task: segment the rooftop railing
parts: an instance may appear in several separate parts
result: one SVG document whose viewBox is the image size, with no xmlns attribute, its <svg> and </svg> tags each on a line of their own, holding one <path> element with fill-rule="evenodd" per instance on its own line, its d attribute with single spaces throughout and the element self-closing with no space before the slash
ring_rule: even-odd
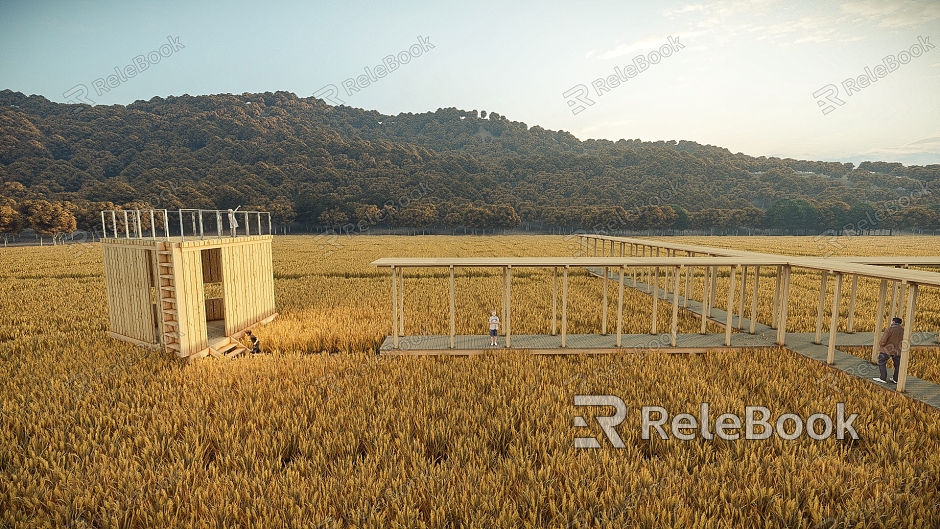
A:
<svg viewBox="0 0 940 529">
<path fill-rule="evenodd" d="M 273 235 L 270 212 L 234 210 L 181 209 L 176 210 L 160 209 L 129 209 L 127 210 L 102 210 L 101 217 L 104 238 L 155 239 L 164 239 L 179 238 L 184 242 L 187 238 L 202 240 L 209 238 L 235 237 L 257 235 Z"/>
</svg>

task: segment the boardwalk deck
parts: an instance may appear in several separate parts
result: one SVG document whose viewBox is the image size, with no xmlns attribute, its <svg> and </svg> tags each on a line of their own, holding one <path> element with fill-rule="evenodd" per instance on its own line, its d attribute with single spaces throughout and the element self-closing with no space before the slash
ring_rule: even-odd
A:
<svg viewBox="0 0 940 529">
<path fill-rule="evenodd" d="M 669 332 L 660 335 L 642 334 L 624 334 L 618 349 L 615 334 L 567 334 L 566 347 L 562 347 L 560 335 L 512 335 L 512 349 L 525 351 L 531 354 L 609 354 L 648 351 L 671 353 L 733 352 L 756 347 L 776 347 L 777 330 L 755 321 L 755 334 L 733 331 L 730 348 L 724 344 L 724 334 L 678 334 L 675 347 L 671 346 Z M 499 337 L 499 347 L 489 346 L 489 335 L 455 336 L 454 348 L 450 348 L 450 336 L 439 336 L 400 336 L 398 349 L 394 348 L 392 336 L 386 337 L 379 352 L 385 355 L 477 355 L 492 351 L 505 351 L 505 337 Z M 872 383 L 889 391 L 894 391 L 894 385 L 875 383 L 871 378 L 878 375 L 878 366 L 869 361 L 836 349 L 833 364 L 826 366 Z M 787 333 L 785 349 L 827 365 L 829 334 L 823 333 L 819 344 L 814 343 L 815 333 Z M 908 375 L 904 395 L 940 410 L 940 385 Z M 875 336 L 872 332 L 837 333 L 835 343 L 837 347 L 871 347 Z M 937 333 L 918 332 L 911 335 L 911 349 L 940 346 L 937 340 Z M 702 309 L 701 302 L 679 296 L 680 306 L 686 305 L 683 309 L 700 316 Z M 706 319 L 715 324 L 725 326 L 727 312 L 713 307 L 713 315 Z M 646 283 L 624 280 L 626 286 L 648 295 Z M 672 303 L 672 294 L 660 291 L 660 299 Z M 588 268 L 591 273 L 603 277 L 602 269 Z M 744 317 L 742 324 L 745 329 L 749 329 L 751 321 Z M 732 327 L 738 327 L 738 316 L 732 316 Z"/>
</svg>

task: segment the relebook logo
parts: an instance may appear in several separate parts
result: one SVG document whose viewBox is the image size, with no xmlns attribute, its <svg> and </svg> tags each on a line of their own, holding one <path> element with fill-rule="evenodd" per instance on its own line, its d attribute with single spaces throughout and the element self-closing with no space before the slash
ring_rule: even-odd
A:
<svg viewBox="0 0 940 529">
<path fill-rule="evenodd" d="M 913 58 L 917 58 L 937 47 L 929 42 L 929 37 L 918 36 L 918 43 L 913 45 L 907 50 L 903 50 L 896 55 L 888 55 L 882 59 L 882 63 L 873 67 L 865 66 L 864 73 L 855 78 L 848 78 L 841 83 L 846 96 L 851 97 L 853 93 L 859 92 L 875 83 L 880 79 L 897 70 L 902 65 L 908 64 Z M 839 88 L 834 84 L 829 84 L 816 91 L 812 94 L 818 106 L 824 115 L 828 114 L 846 102 L 839 98 Z"/>
<path fill-rule="evenodd" d="M 594 80 L 591 84 L 597 96 L 600 97 L 643 72 L 664 59 L 685 48 L 679 41 L 679 37 L 668 36 L 668 42 L 656 50 L 650 52 L 646 55 L 638 55 L 632 59 L 632 63 L 623 67 L 615 66 L 614 73 Z M 576 115 L 585 110 L 587 106 L 592 106 L 595 102 L 589 97 L 590 92 L 587 86 L 583 84 L 578 84 L 561 94 L 566 100 L 567 106 L 572 109 L 572 114 Z"/>
<path fill-rule="evenodd" d="M 667 409 L 661 406 L 643 406 L 640 411 L 641 439 L 648 440 L 657 435 L 666 441 L 672 437 L 687 442 L 699 438 L 706 440 L 717 438 L 725 440 L 765 440 L 774 435 L 785 440 L 793 440 L 805 435 L 814 440 L 821 441 L 834 436 L 840 440 L 848 438 L 858 440 L 859 436 L 853 424 L 859 415 L 853 414 L 846 416 L 844 402 L 836 403 L 836 421 L 827 413 L 814 413 L 805 418 L 795 413 L 783 413 L 774 417 L 769 408 L 764 406 L 746 406 L 742 417 L 734 413 L 721 413 L 711 420 L 712 414 L 709 403 L 704 402 L 699 405 L 698 417 L 688 413 L 680 413 L 671 417 Z M 595 419 L 611 445 L 617 448 L 624 448 L 624 443 L 616 428 L 627 418 L 627 406 L 623 400 L 613 395 L 575 395 L 574 406 L 609 406 L 614 408 L 614 415 L 595 415 Z M 574 448 L 600 448 L 600 443 L 596 437 L 574 437 Z M 583 416 L 574 416 L 574 427 L 585 428 L 589 425 Z"/>
<path fill-rule="evenodd" d="M 396 54 L 389 55 L 383 58 L 381 63 L 371 68 L 367 66 L 363 68 L 364 74 L 349 78 L 341 83 L 346 95 L 351 96 L 383 78 L 403 65 L 436 47 L 429 41 L 429 37 L 417 36 L 417 44 L 412 44 L 409 48 Z M 314 97 L 321 99 L 330 104 L 336 106 L 345 104 L 345 101 L 339 98 L 339 91 L 335 84 L 329 84 L 314 93 Z"/>
</svg>

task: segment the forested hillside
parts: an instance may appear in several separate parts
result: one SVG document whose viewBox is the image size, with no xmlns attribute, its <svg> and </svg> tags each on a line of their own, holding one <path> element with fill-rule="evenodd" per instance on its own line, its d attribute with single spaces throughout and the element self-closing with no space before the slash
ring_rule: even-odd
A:
<svg viewBox="0 0 940 529">
<path fill-rule="evenodd" d="M 570 134 L 512 121 L 494 112 L 448 108 L 426 113 L 390 116 L 281 92 L 260 94 L 159 97 L 125 106 L 66 105 L 7 90 L 0 92 L 0 232 L 15 232 L 28 226 L 45 233 L 94 228 L 98 210 L 105 207 L 224 208 L 239 206 L 272 211 L 278 224 L 297 222 L 310 226 L 394 226 L 485 229 L 513 228 L 656 229 L 767 227 L 811 232 L 855 226 L 866 218 L 866 228 L 940 229 L 940 196 L 932 191 L 940 178 L 940 166 L 912 167 L 880 162 L 851 164 L 756 157 L 687 141 L 579 140 Z"/>
</svg>

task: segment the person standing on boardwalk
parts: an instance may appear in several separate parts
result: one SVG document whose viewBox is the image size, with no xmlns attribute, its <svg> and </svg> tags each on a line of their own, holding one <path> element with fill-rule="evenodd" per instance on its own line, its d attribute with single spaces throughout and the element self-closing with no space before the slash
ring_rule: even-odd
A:
<svg viewBox="0 0 940 529">
<path fill-rule="evenodd" d="M 899 374 L 901 356 L 901 344 L 903 337 L 904 330 L 901 318 L 896 317 L 892 319 L 891 324 L 881 337 L 879 344 L 880 348 L 878 358 L 878 363 L 880 371 L 880 378 L 873 378 L 877 382 L 885 383 L 887 381 L 897 384 L 897 378 Z M 893 360 L 894 366 L 894 376 L 890 379 L 887 378 L 887 362 L 889 358 Z"/>
<path fill-rule="evenodd" d="M 499 319 L 497 315 L 497 311 L 493 310 L 489 319 L 489 329 L 491 340 L 491 346 L 498 346 L 497 336 L 499 323 Z"/>
<path fill-rule="evenodd" d="M 237 222 L 236 216 L 235 214 L 241 206 L 240 205 L 234 209 L 228 209 L 227 214 L 228 212 L 228 218 L 230 230 L 230 236 L 235 238 L 236 231 L 239 226 Z"/>
</svg>

